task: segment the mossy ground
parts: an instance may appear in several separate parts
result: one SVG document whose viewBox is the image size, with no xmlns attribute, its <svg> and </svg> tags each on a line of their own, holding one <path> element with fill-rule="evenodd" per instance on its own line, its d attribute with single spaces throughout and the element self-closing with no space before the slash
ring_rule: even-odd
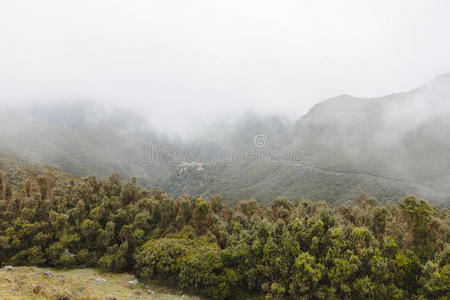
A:
<svg viewBox="0 0 450 300">
<path fill-rule="evenodd" d="M 170 291 L 164 288 L 152 284 L 148 284 L 154 295 L 147 292 L 146 284 L 141 283 L 134 285 L 128 282 L 135 279 L 131 274 L 122 274 L 102 273 L 92 269 L 57 270 L 32 267 L 15 267 L 11 270 L 0 269 L 0 299 L 63 299 L 97 299 L 101 300 L 112 299 L 159 299 L 163 300 L 174 299 L 194 299 L 198 297 L 181 296 L 183 294 L 175 295 L 177 291 Z M 49 278 L 43 273 L 50 270 L 54 275 Z M 105 282 L 96 281 L 96 278 L 105 278 Z"/>
</svg>

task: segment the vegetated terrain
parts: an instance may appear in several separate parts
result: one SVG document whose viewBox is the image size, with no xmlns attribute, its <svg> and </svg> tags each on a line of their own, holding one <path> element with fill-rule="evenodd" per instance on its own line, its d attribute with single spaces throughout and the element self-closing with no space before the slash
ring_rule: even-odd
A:
<svg viewBox="0 0 450 300">
<path fill-rule="evenodd" d="M 361 98 L 344 95 L 330 99 L 318 104 L 293 124 L 280 117 L 272 116 L 245 115 L 235 122 L 221 122 L 211 125 L 205 134 L 184 140 L 165 137 L 148 127 L 143 120 L 134 114 L 121 112 L 107 114 L 93 106 L 80 104 L 41 105 L 19 112 L 6 112 L 0 115 L 0 150 L 17 154 L 29 160 L 59 166 L 63 171 L 82 176 L 94 175 L 104 180 L 114 171 L 128 181 L 134 176 L 139 184 L 147 188 L 158 186 L 175 197 L 188 193 L 208 198 L 219 192 L 226 203 L 252 198 L 263 204 L 269 204 L 276 196 L 284 196 L 292 200 L 302 197 L 317 201 L 323 200 L 335 204 L 349 204 L 363 191 L 383 203 L 397 203 L 406 194 L 413 194 L 441 207 L 450 204 L 450 161 L 447 156 L 450 151 L 450 75 L 446 74 L 413 91 L 376 98 Z"/>
<path fill-rule="evenodd" d="M 34 267 L 15 267 L 11 268 L 7 267 L 6 269 L 0 269 L 0 299 L 4 300 L 35 299 L 90 299 L 94 300 L 117 299 L 153 299 L 157 300 L 182 299 L 195 299 L 186 295 L 176 295 L 165 289 L 154 285 L 149 286 L 141 284 L 135 282 L 134 276 L 122 273 L 118 274 L 97 272 L 91 269 L 78 269 L 66 270 L 46 269 Z"/>
<path fill-rule="evenodd" d="M 353 204 L 334 208 L 325 202 L 291 201 L 281 197 L 262 207 L 256 200 L 236 202 L 233 206 L 224 205 L 220 195 L 207 199 L 197 196 L 184 195 L 175 199 L 158 188 L 150 190 L 139 187 L 134 179 L 123 182 L 117 173 L 102 181 L 92 176 L 81 178 L 24 161 L 15 156 L 1 155 L 0 166 L 0 265 L 31 266 L 72 269 L 93 267 L 105 272 L 134 274 L 143 284 L 154 279 L 176 287 L 186 293 L 221 299 L 245 298 L 249 295 L 260 295 L 268 298 L 341 299 L 446 299 L 450 292 L 450 215 L 448 209 L 439 209 L 413 196 L 407 196 L 397 204 L 383 205 L 362 193 Z M 17 175 L 11 175 L 13 165 L 17 165 Z M 25 178 L 20 184 L 18 178 Z"/>
<path fill-rule="evenodd" d="M 447 138 L 450 134 L 450 74 L 446 74 L 421 87 L 409 92 L 390 95 L 378 98 L 361 98 L 345 95 L 329 99 L 316 105 L 290 128 L 271 119 L 249 120 L 238 127 L 231 141 L 221 137 L 229 145 L 242 138 L 236 145 L 245 146 L 247 156 L 236 156 L 225 164 L 207 164 L 199 171 L 194 167 L 190 171 L 172 174 L 163 186 L 166 191 L 181 196 L 186 190 L 191 193 L 210 196 L 218 192 L 226 199 L 254 198 L 264 203 L 280 195 L 293 199 L 300 195 L 315 201 L 323 200 L 337 204 L 350 203 L 362 190 L 382 203 L 397 203 L 404 194 L 414 194 L 428 199 L 434 203 L 446 206 L 450 203 L 450 159 L 450 142 Z M 267 137 L 263 145 L 253 145 L 259 135 Z"/>
<path fill-rule="evenodd" d="M 106 119 L 100 116 L 91 116 L 90 107 L 74 104 L 69 106 L 62 104 L 50 107 L 34 108 L 29 112 L 25 111 L 17 112 L 4 112 L 0 118 L 0 151 L 14 153 L 29 160 L 57 166 L 63 170 L 72 174 L 85 176 L 93 174 L 97 176 L 106 178 L 115 170 L 128 179 L 134 176 L 143 183 L 149 186 L 153 186 L 170 174 L 170 165 L 163 160 L 161 164 L 143 163 L 140 159 L 146 149 L 151 142 L 154 148 L 164 144 L 156 135 L 149 131 L 142 132 L 139 121 L 135 116 L 131 117 L 124 113 L 119 116 L 112 115 Z M 158 151 L 159 147 L 153 150 Z"/>
</svg>

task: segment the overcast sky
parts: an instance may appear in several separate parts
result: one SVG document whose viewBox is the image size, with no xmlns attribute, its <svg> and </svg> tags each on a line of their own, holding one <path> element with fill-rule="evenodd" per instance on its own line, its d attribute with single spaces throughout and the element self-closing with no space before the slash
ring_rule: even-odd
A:
<svg viewBox="0 0 450 300">
<path fill-rule="evenodd" d="M 7 106 L 43 101 L 88 99 L 110 106 L 124 106 L 132 110 L 138 110 L 157 124 L 176 124 L 186 130 L 188 124 L 236 115 L 244 111 L 271 112 L 285 114 L 293 118 L 306 113 L 315 103 L 336 95 L 378 96 L 414 88 L 443 73 L 450 72 L 450 1 L 425 0 L 321 1 L 210 0 L 84 1 L 6 0 L 0 2 L 0 104 Z"/>
</svg>

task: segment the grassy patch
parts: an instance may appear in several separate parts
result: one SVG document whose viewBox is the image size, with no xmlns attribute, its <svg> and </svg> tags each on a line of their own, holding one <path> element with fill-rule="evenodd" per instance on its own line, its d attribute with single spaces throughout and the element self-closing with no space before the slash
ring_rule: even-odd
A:
<svg viewBox="0 0 450 300">
<path fill-rule="evenodd" d="M 128 282 L 136 279 L 131 274 L 120 274 L 102 273 L 92 269 L 57 270 L 32 267 L 15 267 L 11 270 L 0 269 L 0 299 L 99 299 L 103 300 L 108 299 L 115 299 L 119 300 L 128 299 L 196 299 L 188 296 L 175 295 L 176 292 L 165 289 L 159 286 L 149 285 L 154 294 L 149 293 L 148 288 L 145 284 L 139 283 L 134 285 Z M 43 273 L 49 271 L 54 275 L 49 277 Z M 106 281 L 96 279 L 105 279 Z"/>
</svg>

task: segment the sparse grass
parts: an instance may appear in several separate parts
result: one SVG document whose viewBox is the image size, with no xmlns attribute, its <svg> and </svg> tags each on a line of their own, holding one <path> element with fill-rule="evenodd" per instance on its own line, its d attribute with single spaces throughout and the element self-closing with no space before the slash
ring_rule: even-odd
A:
<svg viewBox="0 0 450 300">
<path fill-rule="evenodd" d="M 127 274 L 120 274 L 102 273 L 92 269 L 57 270 L 32 267 L 16 267 L 8 271 L 0 268 L 0 299 L 4 300 L 27 299 L 56 299 L 60 300 L 77 299 L 100 299 L 98 300 L 115 299 L 119 300 L 128 299 L 159 299 L 163 300 L 174 299 L 196 299 L 188 296 L 174 295 L 177 292 L 169 291 L 158 286 L 149 285 L 154 294 L 150 294 L 144 284 L 140 283 L 134 285 L 128 282 L 135 279 L 133 275 Z M 48 277 L 43 273 L 50 270 L 53 274 L 53 277 Z M 105 278 L 106 282 L 98 282 L 95 278 Z"/>
</svg>

